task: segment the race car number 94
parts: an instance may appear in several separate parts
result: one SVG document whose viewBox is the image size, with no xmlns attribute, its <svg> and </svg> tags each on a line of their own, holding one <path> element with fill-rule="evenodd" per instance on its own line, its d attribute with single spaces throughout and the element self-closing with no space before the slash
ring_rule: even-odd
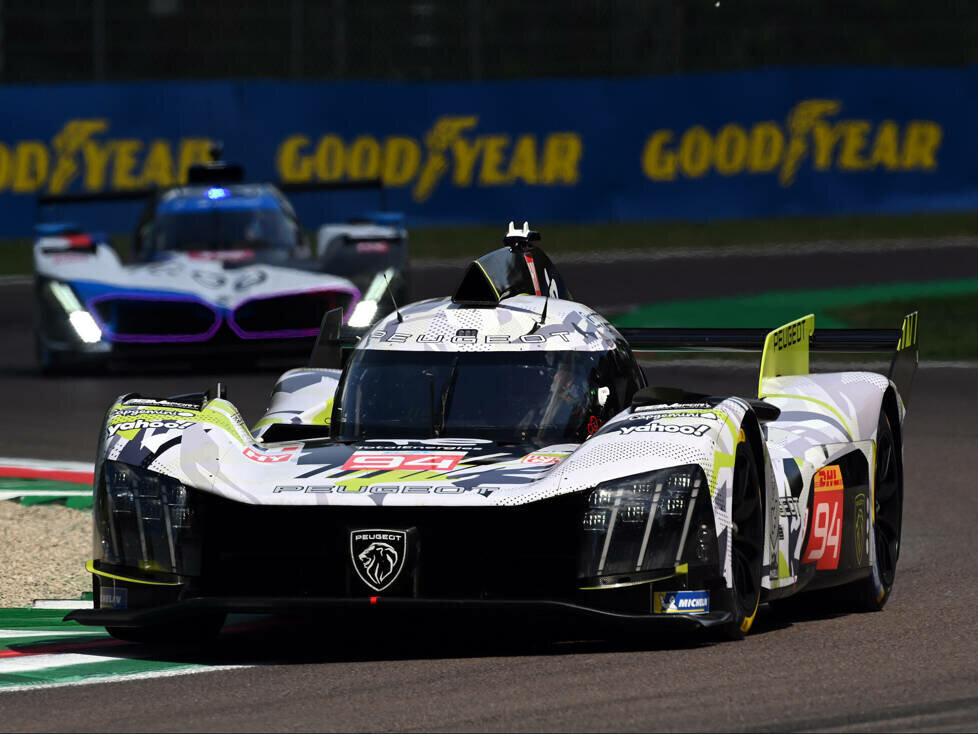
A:
<svg viewBox="0 0 978 734">
<path fill-rule="evenodd" d="M 408 453 L 394 453 L 371 451 L 359 451 L 352 454 L 341 468 L 345 470 L 404 470 L 427 471 L 449 471 L 455 468 L 464 456 L 466 452 Z"/>
</svg>

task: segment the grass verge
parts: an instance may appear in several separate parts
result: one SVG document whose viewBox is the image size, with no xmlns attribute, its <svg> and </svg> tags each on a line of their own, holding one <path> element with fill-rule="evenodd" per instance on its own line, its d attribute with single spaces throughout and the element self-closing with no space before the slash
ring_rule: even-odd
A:
<svg viewBox="0 0 978 734">
<path fill-rule="evenodd" d="M 919 311 L 918 338 L 921 360 L 978 360 L 978 294 L 889 301 L 829 309 L 828 314 L 851 327 L 873 327 L 878 325 L 899 323 L 901 316 L 914 310 Z"/>
<path fill-rule="evenodd" d="M 739 297 L 655 303 L 615 317 L 612 322 L 620 326 L 704 327 L 729 328 L 757 327 L 772 328 L 813 312 L 817 328 L 898 328 L 906 314 L 916 310 L 920 314 L 918 332 L 921 360 L 978 360 L 978 277 L 948 281 L 886 284 L 853 288 L 839 288 L 805 291 L 779 291 Z"/>
</svg>

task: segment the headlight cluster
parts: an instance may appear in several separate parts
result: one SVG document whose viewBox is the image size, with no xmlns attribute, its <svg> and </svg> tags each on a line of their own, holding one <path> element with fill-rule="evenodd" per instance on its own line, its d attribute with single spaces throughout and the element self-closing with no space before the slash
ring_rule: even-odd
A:
<svg viewBox="0 0 978 734">
<path fill-rule="evenodd" d="M 702 470 L 698 465 L 685 465 L 599 484 L 591 493 L 582 521 L 584 536 L 579 568 L 580 578 L 606 577 L 660 570 L 671 571 L 684 560 L 683 552 L 690 534 L 699 539 L 703 518 L 695 518 L 699 498 L 704 494 L 708 501 L 708 486 Z M 713 560 L 708 553 L 693 553 L 693 561 L 708 562 Z"/>
<path fill-rule="evenodd" d="M 102 339 L 102 332 L 91 313 L 84 308 L 69 285 L 55 281 L 49 281 L 47 285 L 48 291 L 63 309 L 74 332 L 78 339 L 87 344 L 96 344 Z"/>
<path fill-rule="evenodd" d="M 96 527 L 102 537 L 96 539 L 96 551 L 104 562 L 143 570 L 199 576 L 201 567 L 200 514 L 196 492 L 188 489 L 175 479 L 118 462 L 106 461 L 104 465 L 104 484 L 96 503 Z"/>
</svg>

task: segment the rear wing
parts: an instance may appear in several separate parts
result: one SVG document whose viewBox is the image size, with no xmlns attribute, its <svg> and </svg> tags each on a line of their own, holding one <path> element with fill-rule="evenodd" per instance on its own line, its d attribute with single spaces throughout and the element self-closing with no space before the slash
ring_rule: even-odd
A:
<svg viewBox="0 0 978 734">
<path fill-rule="evenodd" d="M 762 352 L 758 395 L 762 393 L 761 385 L 765 378 L 783 375 L 809 374 L 809 352 L 860 353 L 880 353 L 892 355 L 888 376 L 896 386 L 904 403 L 909 405 L 909 398 L 918 361 L 917 332 L 917 311 L 905 316 L 900 329 L 815 329 L 812 314 L 775 329 L 755 328 L 714 329 L 706 328 L 618 328 L 634 352 L 684 350 L 730 352 Z"/>
</svg>

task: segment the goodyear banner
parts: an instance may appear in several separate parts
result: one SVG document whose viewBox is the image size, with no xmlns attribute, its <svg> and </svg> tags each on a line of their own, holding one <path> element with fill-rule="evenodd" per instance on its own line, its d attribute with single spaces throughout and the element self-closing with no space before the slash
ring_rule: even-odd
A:
<svg viewBox="0 0 978 734">
<path fill-rule="evenodd" d="M 386 207 L 407 212 L 408 224 L 488 222 L 527 218 L 533 221 L 590 221 L 712 218 L 969 209 L 978 201 L 978 68 L 918 70 L 852 69 L 777 70 L 621 80 L 598 79 L 483 83 L 332 83 L 232 82 L 4 87 L 0 94 L 0 236 L 27 236 L 38 219 L 68 219 L 109 233 L 131 230 L 138 219 L 138 204 L 75 204 L 42 211 L 35 201 L 39 194 L 115 192 L 180 184 L 189 166 L 206 159 L 213 140 L 224 143 L 225 158 L 245 164 L 249 178 L 294 183 L 382 178 L 387 187 Z M 381 206 L 375 194 L 297 193 L 293 200 L 306 227 Z"/>
</svg>

